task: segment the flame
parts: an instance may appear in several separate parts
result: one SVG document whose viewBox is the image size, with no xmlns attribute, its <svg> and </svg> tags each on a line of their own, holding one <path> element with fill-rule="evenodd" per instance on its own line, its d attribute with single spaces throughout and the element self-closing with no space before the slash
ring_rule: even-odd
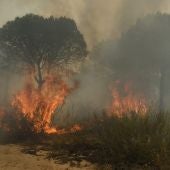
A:
<svg viewBox="0 0 170 170">
<path fill-rule="evenodd" d="M 71 128 L 68 129 L 62 128 L 53 128 L 47 129 L 46 133 L 51 134 L 59 134 L 60 135 L 69 133 L 73 133 L 78 132 L 82 130 L 82 127 L 78 124 L 73 125 Z"/>
<path fill-rule="evenodd" d="M 147 112 L 148 108 L 147 103 L 144 96 L 140 94 L 134 93 L 131 82 L 125 83 L 121 92 L 119 92 L 121 91 L 117 88 L 120 87 L 121 82 L 120 81 L 116 81 L 115 85 L 112 89 L 112 97 L 113 99 L 110 107 L 109 108 L 109 115 L 113 115 L 113 114 L 119 117 L 121 117 L 125 114 L 129 113 L 130 112 L 141 113 L 139 114 L 143 115 Z"/>
<path fill-rule="evenodd" d="M 34 72 L 30 72 L 26 77 L 26 79 L 23 88 L 13 96 L 11 106 L 16 109 L 13 115 L 16 117 L 16 120 L 21 120 L 22 117 L 26 118 L 26 120 L 30 123 L 32 131 L 36 133 L 43 132 L 49 134 L 60 134 L 73 133 L 82 130 L 82 127 L 78 124 L 73 125 L 70 129 L 54 127 L 52 123 L 53 121 L 54 115 L 57 109 L 64 103 L 67 96 L 76 88 L 78 84 L 74 84 L 74 87 L 70 87 L 59 75 L 53 74 L 47 74 L 44 78 L 44 82 L 40 89 L 36 86 Z M 122 86 L 123 82 L 117 80 L 111 90 L 112 92 L 112 100 L 111 105 L 108 109 L 108 113 L 110 116 L 115 115 L 121 118 L 123 115 L 133 111 L 142 115 L 143 115 L 147 112 L 148 108 L 146 100 L 144 96 L 138 93 L 134 90 L 132 82 L 127 82 Z M 0 121 L 4 116 L 4 111 L 0 109 Z M 0 123 L 0 127 L 2 127 L 2 123 Z M 18 127 L 22 127 L 18 123 Z"/>
<path fill-rule="evenodd" d="M 73 132 L 71 133 L 77 132 L 82 130 L 82 128 L 79 124 L 75 124 L 70 130 L 70 132 Z"/>
<path fill-rule="evenodd" d="M 15 95 L 14 96 L 12 100 L 12 107 L 14 107 L 18 112 L 22 113 L 25 118 L 29 121 L 33 123 L 33 131 L 37 132 L 38 133 L 42 131 L 46 133 L 57 133 L 57 129 L 53 127 L 52 126 L 52 121 L 54 113 L 58 107 L 62 105 L 67 95 L 71 92 L 71 88 L 59 77 L 61 76 L 52 75 L 48 75 L 45 77 L 45 81 L 42 86 L 41 89 L 37 88 L 33 80 L 33 77 L 30 75 L 27 79 L 26 83 L 24 87 L 24 88 Z"/>
</svg>

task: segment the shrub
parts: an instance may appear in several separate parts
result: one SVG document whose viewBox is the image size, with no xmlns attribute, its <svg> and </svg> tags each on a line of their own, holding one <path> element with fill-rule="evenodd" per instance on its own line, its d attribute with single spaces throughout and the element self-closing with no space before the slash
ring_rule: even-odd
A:
<svg viewBox="0 0 170 170">
<path fill-rule="evenodd" d="M 170 145 L 170 127 L 168 122 L 168 118 L 167 114 L 162 113 L 158 114 L 147 113 L 145 116 L 141 116 L 135 113 L 130 113 L 126 115 L 128 115 L 121 118 L 115 117 L 110 118 L 104 117 L 103 121 L 100 122 L 97 128 L 97 134 L 95 131 L 96 136 L 101 147 L 100 151 L 98 155 L 99 162 L 103 164 L 110 164 L 118 166 L 124 165 L 127 166 L 136 165 L 154 167 L 160 167 L 166 165 L 164 164 L 169 164 L 170 152 L 169 153 Z"/>
</svg>

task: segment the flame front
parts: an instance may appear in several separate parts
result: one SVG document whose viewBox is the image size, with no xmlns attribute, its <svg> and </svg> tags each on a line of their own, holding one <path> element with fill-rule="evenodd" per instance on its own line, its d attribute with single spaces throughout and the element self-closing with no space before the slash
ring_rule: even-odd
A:
<svg viewBox="0 0 170 170">
<path fill-rule="evenodd" d="M 69 87 L 67 83 L 61 79 L 61 76 L 54 74 L 48 74 L 44 77 L 44 81 L 45 80 L 40 88 L 38 88 L 35 82 L 34 73 L 26 75 L 26 80 L 22 89 L 18 93 L 13 96 L 11 104 L 14 109 L 13 111 L 13 115 L 18 122 L 18 127 L 23 128 L 23 124 L 19 121 L 24 118 L 30 127 L 29 127 L 33 132 L 38 133 L 43 132 L 49 134 L 54 133 L 58 134 L 73 133 L 82 129 L 82 126 L 75 124 L 70 128 L 62 129 L 53 126 L 53 122 L 54 114 L 59 107 L 64 103 L 66 97 L 76 88 L 77 88 L 77 84 L 74 84 L 74 87 Z M 132 111 L 145 115 L 148 109 L 148 106 L 144 96 L 136 92 L 133 87 L 133 83 L 128 82 L 124 84 L 120 81 L 116 81 L 112 90 L 112 101 L 110 106 L 108 109 L 108 113 L 110 116 L 115 115 L 121 117 L 126 114 Z M 0 109 L 0 119 L 2 121 L 6 111 Z M 10 125 L 9 127 L 5 125 L 5 127 L 1 121 L 0 126 L 10 131 Z"/>
<path fill-rule="evenodd" d="M 27 79 L 26 84 L 23 89 L 14 96 L 12 102 L 12 106 L 18 110 L 18 112 L 22 113 L 25 118 L 29 121 L 33 123 L 33 131 L 37 132 L 38 133 L 42 131 L 46 133 L 55 133 L 57 132 L 56 128 L 52 127 L 52 121 L 54 113 L 59 106 L 63 104 L 65 97 L 69 94 L 70 90 L 70 89 L 64 81 L 58 76 L 53 75 L 49 75 L 45 77 L 45 81 L 42 86 L 41 89 L 37 88 L 33 81 L 31 76 Z"/>
<path fill-rule="evenodd" d="M 134 93 L 132 89 L 132 84 L 128 82 L 129 83 L 125 83 L 125 84 L 121 90 L 121 93 L 118 87 L 121 84 L 120 81 L 118 81 L 114 84 L 116 84 L 112 89 L 112 102 L 110 107 L 109 108 L 109 114 L 113 115 L 113 114 L 119 117 L 121 117 L 125 114 L 129 113 L 130 112 L 140 113 L 142 115 L 146 113 L 148 109 L 147 103 L 144 96 L 140 94 Z"/>
</svg>

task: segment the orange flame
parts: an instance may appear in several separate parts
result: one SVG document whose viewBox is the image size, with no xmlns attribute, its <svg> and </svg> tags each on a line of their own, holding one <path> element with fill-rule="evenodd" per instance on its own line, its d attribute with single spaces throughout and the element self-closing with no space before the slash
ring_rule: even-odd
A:
<svg viewBox="0 0 170 170">
<path fill-rule="evenodd" d="M 146 113 L 148 109 L 147 103 L 144 97 L 144 96 L 138 94 L 138 95 L 132 91 L 132 84 L 130 82 L 125 84 L 122 91 L 122 89 L 121 89 L 123 94 L 122 95 L 118 89 L 118 86 L 120 86 L 120 81 L 118 81 L 117 80 L 116 85 L 113 89 L 112 87 L 112 95 L 113 99 L 111 105 L 111 107 L 109 107 L 109 114 L 113 114 L 119 117 L 121 117 L 129 112 L 133 112 L 142 114 L 142 115 Z"/>
<path fill-rule="evenodd" d="M 57 128 L 51 128 L 45 132 L 49 134 L 55 134 L 53 133 L 57 134 L 56 133 L 60 135 L 69 133 L 73 133 L 78 132 L 82 130 L 82 127 L 78 124 L 73 125 L 72 127 L 68 129 L 62 128 L 61 129 Z"/>
<path fill-rule="evenodd" d="M 54 113 L 59 106 L 63 104 L 66 97 L 70 92 L 72 90 L 67 85 L 59 76 L 49 75 L 45 77 L 45 81 L 41 89 L 36 88 L 35 85 L 32 80 L 32 76 L 28 78 L 25 86 L 22 91 L 18 92 L 13 98 L 12 102 L 12 106 L 18 110 L 19 112 L 23 114 L 23 116 L 27 118 L 27 120 L 33 123 L 33 130 L 38 133 L 42 131 L 46 133 L 57 133 L 57 132 L 56 128 L 52 127 L 52 121 Z"/>
</svg>

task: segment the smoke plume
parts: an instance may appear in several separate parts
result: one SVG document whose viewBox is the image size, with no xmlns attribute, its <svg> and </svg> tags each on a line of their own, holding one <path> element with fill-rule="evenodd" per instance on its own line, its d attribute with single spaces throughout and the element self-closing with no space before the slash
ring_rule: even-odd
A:
<svg viewBox="0 0 170 170">
<path fill-rule="evenodd" d="M 22 16 L 28 13 L 33 13 L 45 16 L 50 16 L 52 15 L 57 17 L 64 16 L 72 18 L 75 20 L 80 30 L 84 35 L 87 42 L 89 48 L 93 47 L 96 43 L 109 38 L 115 38 L 119 37 L 121 33 L 127 30 L 131 25 L 135 23 L 136 19 L 140 18 L 150 13 L 154 13 L 158 11 L 163 12 L 169 12 L 170 8 L 168 4 L 169 0 L 106 0 L 108 1 L 100 0 L 47 0 L 49 1 L 43 0 L 12 0 L 14 1 L 6 0 L 0 0 L 0 25 L 2 25 L 9 20 L 13 20 L 17 16 Z"/>
</svg>

